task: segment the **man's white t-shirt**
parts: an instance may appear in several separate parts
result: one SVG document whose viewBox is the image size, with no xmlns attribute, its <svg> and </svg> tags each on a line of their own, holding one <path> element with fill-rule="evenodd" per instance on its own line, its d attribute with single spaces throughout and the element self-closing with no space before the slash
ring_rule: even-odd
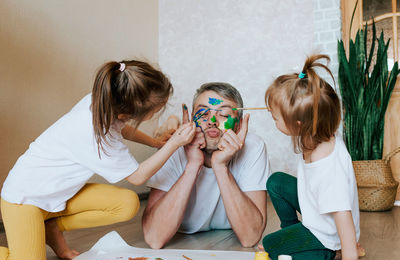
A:
<svg viewBox="0 0 400 260">
<path fill-rule="evenodd" d="M 185 233 L 194 233 L 200 231 L 206 231 L 214 229 L 230 229 L 231 227 L 227 217 L 216 178 L 212 168 L 208 168 L 203 166 L 200 172 L 195 185 L 190 196 L 189 202 L 181 225 L 179 231 Z M 248 133 L 243 147 L 232 159 L 229 164 L 229 169 L 236 181 L 239 187 L 243 192 L 263 190 L 266 190 L 266 182 L 269 175 L 270 171 L 266 148 L 264 141 L 259 137 L 253 134 Z M 173 154 L 162 168 L 147 182 L 147 186 L 168 192 L 171 188 L 178 180 L 183 173 L 187 162 L 185 152 L 183 146 Z"/>
<path fill-rule="evenodd" d="M 101 159 L 99 156 L 92 123 L 91 102 L 91 94 L 86 96 L 67 113 L 40 135 L 35 141 L 30 144 L 29 148 L 16 162 L 3 185 L 1 195 L 3 199 L 11 203 L 24 204 L 31 204 L 50 212 L 57 212 L 64 209 L 67 201 L 76 194 L 95 173 L 101 176 L 111 183 L 118 182 L 131 174 L 138 168 L 138 164 L 129 152 L 127 147 L 122 142 L 121 130 L 124 125 L 118 121 L 110 130 L 111 136 L 107 134 L 109 145 L 103 144 L 107 154 L 100 150 Z"/>
<path fill-rule="evenodd" d="M 315 162 L 307 163 L 303 160 L 299 162 L 297 180 L 298 178 L 298 196 L 303 225 L 311 231 L 325 247 L 334 250 L 340 249 L 341 245 L 333 215 L 329 213 L 341 211 L 351 211 L 356 232 L 357 242 L 360 236 L 359 215 L 359 211 L 357 187 L 351 158 L 340 135 L 335 135 L 335 146 L 333 152 L 328 156 Z"/>
</svg>

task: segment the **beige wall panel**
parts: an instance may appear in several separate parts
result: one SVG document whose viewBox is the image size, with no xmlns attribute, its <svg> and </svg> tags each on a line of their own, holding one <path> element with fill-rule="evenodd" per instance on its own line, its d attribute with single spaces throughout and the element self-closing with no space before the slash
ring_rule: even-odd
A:
<svg viewBox="0 0 400 260">
<path fill-rule="evenodd" d="M 155 64 L 158 60 L 158 0 L 120 0 L 116 1 L 98 0 L 83 1 L 25 0 L 1 0 L 0 5 L 0 147 L 0 185 L 17 159 L 28 147 L 33 140 L 60 117 L 71 109 L 73 105 L 91 90 L 96 69 L 105 61 L 129 58 L 143 58 Z M 148 157 L 155 150 L 139 145 L 131 145 L 135 157 L 140 161 Z M 151 131 L 154 122 L 144 126 L 144 131 Z"/>
</svg>

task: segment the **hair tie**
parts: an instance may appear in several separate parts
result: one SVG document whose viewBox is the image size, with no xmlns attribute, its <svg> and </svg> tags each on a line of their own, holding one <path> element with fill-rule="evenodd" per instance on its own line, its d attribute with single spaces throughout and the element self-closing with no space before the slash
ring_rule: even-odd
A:
<svg viewBox="0 0 400 260">
<path fill-rule="evenodd" d="M 298 78 L 302 79 L 305 78 L 306 74 L 302 72 L 300 74 L 299 72 Z"/>
<path fill-rule="evenodd" d="M 125 63 L 119 63 L 120 65 L 119 69 L 122 73 L 124 71 L 126 67 Z"/>
</svg>

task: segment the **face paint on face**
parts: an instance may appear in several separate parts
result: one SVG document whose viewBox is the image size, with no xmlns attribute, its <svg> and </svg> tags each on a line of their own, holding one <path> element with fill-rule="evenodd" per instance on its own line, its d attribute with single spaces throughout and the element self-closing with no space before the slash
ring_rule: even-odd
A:
<svg viewBox="0 0 400 260">
<path fill-rule="evenodd" d="M 223 131 L 225 130 L 225 131 L 229 129 L 234 130 L 235 126 L 237 125 L 235 124 L 239 122 L 238 118 L 234 118 L 230 116 L 232 115 L 228 115 L 228 116 L 227 120 L 223 123 L 220 124 L 218 128 Z"/>
<path fill-rule="evenodd" d="M 193 122 L 195 122 L 196 126 L 197 127 L 201 127 L 198 122 L 204 114 L 205 114 L 211 109 L 208 109 L 202 108 L 198 110 L 193 116 Z"/>
<path fill-rule="evenodd" d="M 229 115 L 227 120 L 224 124 L 225 129 L 228 129 L 226 130 L 230 129 L 234 130 L 236 123 L 240 122 L 239 121 L 238 118 L 234 118 Z"/>
<path fill-rule="evenodd" d="M 223 100 L 222 100 L 215 98 L 211 98 L 210 96 L 208 103 L 215 106 L 215 105 L 219 105 L 219 104 L 223 103 Z"/>
</svg>

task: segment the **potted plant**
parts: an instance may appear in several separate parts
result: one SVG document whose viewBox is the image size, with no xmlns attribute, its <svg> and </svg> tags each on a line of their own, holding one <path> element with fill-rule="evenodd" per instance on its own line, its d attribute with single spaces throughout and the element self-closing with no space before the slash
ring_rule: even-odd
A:
<svg viewBox="0 0 400 260">
<path fill-rule="evenodd" d="M 358 187 L 360 210 L 369 211 L 379 211 L 391 209 L 395 199 L 398 184 L 393 178 L 388 162 L 396 151 L 382 158 L 385 113 L 399 72 L 398 64 L 396 61 L 389 72 L 387 61 L 387 51 L 390 39 L 385 43 L 383 30 L 378 39 L 374 22 L 372 28 L 372 42 L 369 50 L 367 46 L 368 28 L 358 30 L 354 41 L 350 39 L 348 58 L 347 58 L 342 39 L 338 43 L 338 57 L 339 65 L 338 80 L 340 91 L 344 118 L 343 127 L 343 137 L 348 150 L 352 158 Z M 377 51 L 374 50 L 377 43 Z"/>
</svg>

